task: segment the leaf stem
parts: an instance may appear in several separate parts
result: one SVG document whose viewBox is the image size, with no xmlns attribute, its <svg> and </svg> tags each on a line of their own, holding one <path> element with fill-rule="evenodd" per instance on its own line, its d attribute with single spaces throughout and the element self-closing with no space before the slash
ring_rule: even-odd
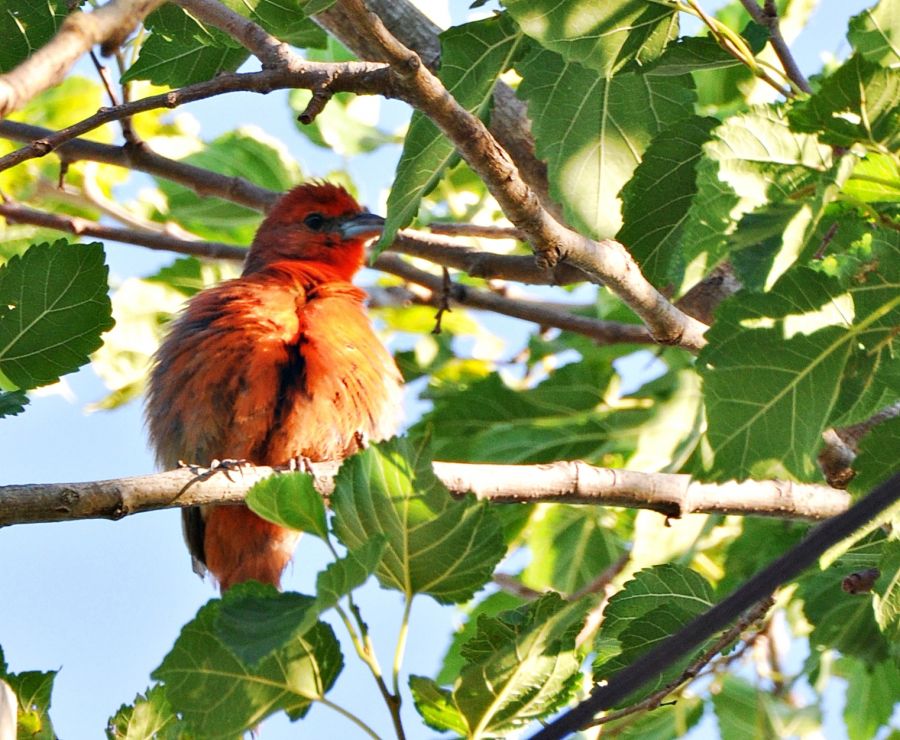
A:
<svg viewBox="0 0 900 740">
<path fill-rule="evenodd" d="M 408 633 L 409 621 L 413 596 L 412 594 L 407 594 L 403 613 L 395 652 L 393 668 L 393 688 L 394 694 L 399 700 L 399 674 L 405 651 Z"/>
<path fill-rule="evenodd" d="M 355 724 L 368 735 L 376 740 L 381 740 L 380 736 L 360 718 L 345 708 L 323 697 L 315 699 L 319 702 L 340 714 Z"/>
</svg>

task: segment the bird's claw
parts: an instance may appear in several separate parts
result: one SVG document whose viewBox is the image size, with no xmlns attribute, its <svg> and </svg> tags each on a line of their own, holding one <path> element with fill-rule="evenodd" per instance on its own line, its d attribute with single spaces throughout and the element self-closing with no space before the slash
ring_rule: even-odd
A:
<svg viewBox="0 0 900 740">
<path fill-rule="evenodd" d="M 288 463 L 288 467 L 291 472 L 301 471 L 311 475 L 314 473 L 311 459 L 302 455 L 298 455 L 290 458 Z"/>
</svg>

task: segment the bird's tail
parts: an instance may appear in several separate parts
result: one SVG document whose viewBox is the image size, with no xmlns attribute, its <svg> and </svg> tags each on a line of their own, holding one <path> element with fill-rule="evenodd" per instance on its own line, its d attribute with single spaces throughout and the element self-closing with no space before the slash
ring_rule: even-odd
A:
<svg viewBox="0 0 900 740">
<path fill-rule="evenodd" d="M 281 575 L 291 558 L 300 535 L 297 531 L 283 528 L 259 517 L 244 505 L 234 506 L 211 506 L 204 512 L 203 549 L 205 564 L 218 583 L 223 592 L 235 584 L 252 579 L 279 587 Z"/>
</svg>

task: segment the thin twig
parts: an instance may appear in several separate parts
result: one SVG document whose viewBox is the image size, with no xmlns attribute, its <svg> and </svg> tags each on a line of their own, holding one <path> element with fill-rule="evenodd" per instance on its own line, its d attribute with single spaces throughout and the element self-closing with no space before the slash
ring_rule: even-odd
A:
<svg viewBox="0 0 900 740">
<path fill-rule="evenodd" d="M 765 0 L 765 9 L 761 8 L 756 0 L 741 0 L 742 4 L 754 21 L 768 29 L 770 37 L 770 42 L 787 76 L 798 88 L 807 93 L 813 92 L 808 81 L 802 73 L 780 30 L 780 24 L 777 9 L 773 0 Z"/>
<path fill-rule="evenodd" d="M 764 619 L 774 603 L 773 597 L 767 597 L 753 607 L 733 625 L 724 632 L 713 644 L 686 667 L 678 677 L 637 703 L 595 719 L 588 723 L 585 728 L 608 723 L 642 711 L 652 710 L 660 706 L 665 698 L 681 686 L 697 677 L 701 670 L 719 655 L 719 653 L 740 638 L 743 632 Z"/>
</svg>

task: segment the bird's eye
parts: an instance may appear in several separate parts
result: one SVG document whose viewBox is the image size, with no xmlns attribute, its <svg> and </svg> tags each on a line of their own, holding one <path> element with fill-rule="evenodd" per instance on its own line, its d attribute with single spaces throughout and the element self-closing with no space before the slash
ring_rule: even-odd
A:
<svg viewBox="0 0 900 740">
<path fill-rule="evenodd" d="M 304 220 L 304 224 L 313 231 L 318 231 L 322 229 L 325 224 L 325 220 L 321 213 L 311 213 Z"/>
</svg>

